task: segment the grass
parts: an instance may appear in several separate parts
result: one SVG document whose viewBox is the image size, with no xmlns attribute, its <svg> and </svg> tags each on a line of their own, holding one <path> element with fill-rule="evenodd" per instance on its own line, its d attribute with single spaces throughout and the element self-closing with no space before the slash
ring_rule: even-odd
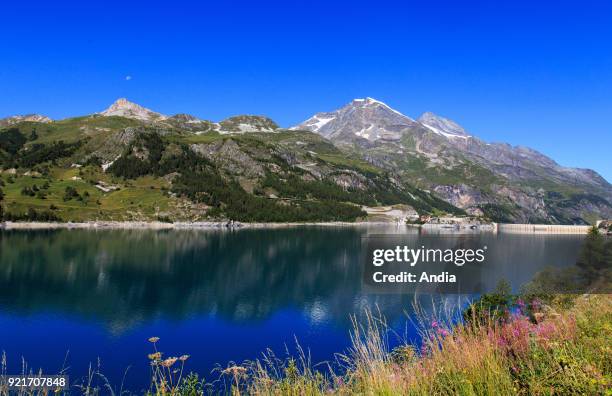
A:
<svg viewBox="0 0 612 396">
<path fill-rule="evenodd" d="M 235 395 L 546 395 L 584 394 L 589 395 L 609 395 L 612 388 L 612 348 L 609 342 L 612 337 L 612 295 L 585 294 L 580 296 L 562 296 L 543 303 L 536 299 L 529 301 L 516 300 L 511 312 L 506 312 L 502 320 L 497 315 L 475 316 L 455 325 L 452 312 L 428 315 L 422 312 L 418 316 L 423 342 L 417 346 L 406 342 L 390 350 L 388 339 L 392 333 L 382 317 L 368 313 L 362 322 L 353 321 L 352 348 L 338 356 L 334 365 L 314 368 L 306 352 L 298 348 L 298 356 L 281 359 L 269 351 L 259 360 L 218 368 L 215 381 L 206 381 L 194 373 L 188 373 L 188 355 L 166 358 L 160 349 L 161 341 L 156 337 L 151 337 L 152 350 L 148 357 L 151 367 L 151 381 L 147 394 L 162 395 L 228 394 Z M 90 395 L 127 392 L 114 389 L 100 372 L 90 369 L 90 374 L 73 387 L 73 392 Z M 7 395 L 6 390 L 0 383 L 0 395 Z M 92 376 L 102 381 L 92 381 Z"/>
<path fill-rule="evenodd" d="M 243 394 L 314 394 L 432 395 L 493 395 L 606 394 L 612 385 L 612 350 L 609 345 L 612 334 L 612 300 L 610 295 L 593 295 L 578 298 L 572 308 L 563 312 L 549 311 L 537 321 L 530 320 L 525 314 L 517 313 L 505 321 L 474 325 L 470 322 L 452 327 L 441 318 L 431 318 L 423 328 L 424 343 L 420 347 L 408 344 L 389 350 L 386 340 L 388 330 L 385 321 L 370 315 L 364 324 L 355 324 L 353 332 L 353 347 L 341 359 L 346 371 L 343 375 L 331 374 L 322 378 L 308 368 L 298 368 L 295 376 L 287 375 L 286 370 L 294 364 L 289 359 L 284 365 L 285 372 L 280 377 L 271 377 L 259 369 L 247 366 L 242 379 L 242 386 L 233 386 L 231 392 Z"/>
<path fill-rule="evenodd" d="M 51 211 L 60 218 L 72 221 L 109 220 L 156 220 L 160 213 L 164 213 L 175 210 L 177 199 L 167 195 L 161 188 L 168 186 L 162 180 L 147 176 L 128 182 L 112 179 L 106 175 L 88 174 L 85 170 L 82 174 L 77 168 L 65 169 L 54 169 L 52 177 L 30 176 L 13 176 L 11 184 L 8 177 L 4 177 L 5 186 L 3 188 L 5 195 L 3 203 L 7 213 L 19 214 L 24 213 L 30 208 L 40 211 Z M 98 179 L 119 187 L 119 191 L 104 192 L 94 186 Z M 22 190 L 27 187 L 31 188 L 35 185 L 45 193 L 44 199 L 37 195 L 33 196 L 23 195 Z M 67 187 L 74 187 L 83 199 L 76 199 L 64 200 L 65 192 Z M 74 181 L 73 177 L 82 178 Z M 46 182 L 49 186 L 43 189 Z"/>
<path fill-rule="evenodd" d="M 355 169 L 363 172 L 367 174 L 380 174 L 382 173 L 381 169 L 362 160 L 357 157 L 353 158 L 348 158 L 345 154 L 341 153 L 335 154 L 320 154 L 316 156 L 326 162 L 335 165 Z"/>
<path fill-rule="evenodd" d="M 90 128 L 90 132 L 101 133 L 120 130 L 127 127 L 136 127 L 141 124 L 137 121 L 120 117 L 91 117 L 87 116 L 66 119 L 47 124 L 28 122 L 20 123 L 19 127 L 23 133 L 27 136 L 34 130 L 38 136 L 36 143 L 50 143 L 62 140 L 66 142 L 72 142 L 80 140 L 87 131 L 80 127 Z"/>
<path fill-rule="evenodd" d="M 207 144 L 215 142 L 221 140 L 229 138 L 217 132 L 208 132 L 208 133 L 188 135 L 182 136 L 172 136 L 168 138 L 172 141 L 173 140 L 178 142 L 182 142 L 190 144 Z"/>
</svg>

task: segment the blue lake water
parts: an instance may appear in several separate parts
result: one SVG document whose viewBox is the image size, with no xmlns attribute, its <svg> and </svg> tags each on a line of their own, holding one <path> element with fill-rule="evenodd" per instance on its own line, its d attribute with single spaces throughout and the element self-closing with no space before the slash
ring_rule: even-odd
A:
<svg viewBox="0 0 612 396">
<path fill-rule="evenodd" d="M 413 228 L 371 229 L 356 227 L 298 227 L 278 229 L 145 231 L 141 230 L 97 230 L 0 231 L 0 349 L 6 353 L 9 373 L 21 373 L 22 357 L 32 369 L 56 374 L 65 366 L 73 381 L 86 375 L 90 364 L 98 366 L 114 386 L 119 387 L 123 379 L 127 389 L 136 390 L 147 387 L 149 371 L 147 354 L 152 352 L 148 337 L 160 337 L 159 346 L 166 356 L 190 354 L 186 369 L 199 372 L 210 379 L 216 379 L 215 366 L 257 358 L 270 347 L 278 356 L 284 356 L 286 349 L 295 352 L 296 339 L 311 355 L 313 362 L 327 361 L 349 346 L 350 314 L 362 314 L 367 307 L 379 310 L 399 334 L 415 340 L 419 337 L 407 319 L 412 311 L 413 295 L 369 294 L 363 291 L 361 266 L 359 257 L 362 238 L 366 233 L 403 233 L 416 247 L 425 236 Z M 439 236 L 440 244 L 467 239 L 488 246 L 489 263 L 501 277 L 518 286 L 547 265 L 570 265 L 575 262 L 583 237 L 574 235 L 471 234 Z"/>
</svg>

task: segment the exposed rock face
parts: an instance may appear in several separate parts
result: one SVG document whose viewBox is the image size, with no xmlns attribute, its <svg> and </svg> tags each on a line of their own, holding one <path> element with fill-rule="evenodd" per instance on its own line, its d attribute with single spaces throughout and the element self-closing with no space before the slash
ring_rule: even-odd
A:
<svg viewBox="0 0 612 396">
<path fill-rule="evenodd" d="M 13 125 L 22 122 L 30 122 L 49 123 L 53 121 L 50 118 L 46 116 L 38 114 L 29 114 L 25 115 L 17 115 L 4 118 L 0 120 L 0 127 L 4 127 Z"/>
<path fill-rule="evenodd" d="M 171 120 L 182 123 L 199 123 L 203 121 L 194 116 L 189 114 L 182 113 L 174 115 L 168 118 L 168 120 Z"/>
<path fill-rule="evenodd" d="M 260 177 L 264 175 L 264 168 L 260 163 L 252 158 L 239 147 L 237 143 L 232 140 L 226 140 L 208 144 L 194 144 L 190 146 L 193 151 L 220 165 L 227 172 L 234 175 L 253 177 Z"/>
<path fill-rule="evenodd" d="M 101 116 L 117 116 L 145 121 L 158 121 L 167 119 L 168 117 L 141 106 L 135 103 L 131 102 L 124 98 L 121 98 L 116 101 L 107 109 L 99 113 Z"/>
<path fill-rule="evenodd" d="M 222 121 L 218 124 L 218 128 L 221 133 L 233 133 L 256 132 L 273 132 L 278 129 L 278 125 L 274 121 L 267 117 L 248 115 L 243 115 L 239 116 L 234 116 Z"/>
<path fill-rule="evenodd" d="M 346 171 L 345 173 L 335 174 L 331 176 L 331 179 L 338 185 L 344 188 L 351 188 L 359 190 L 366 190 L 368 183 L 367 179 L 362 175 L 355 172 Z"/>
<path fill-rule="evenodd" d="M 219 125 L 207 120 L 202 120 L 192 115 L 186 114 L 177 114 L 168 118 L 162 123 L 172 127 L 177 128 L 188 131 L 198 134 L 210 132 L 218 130 L 218 126 Z"/>
<path fill-rule="evenodd" d="M 337 146 L 354 148 L 369 162 L 399 173 L 406 182 L 424 184 L 448 202 L 473 212 L 483 211 L 495 217 L 502 211 L 507 221 L 539 221 L 555 223 L 585 223 L 595 217 L 606 218 L 612 214 L 612 185 L 593 170 L 562 167 L 548 157 L 530 148 L 502 143 L 487 143 L 470 134 L 457 123 L 429 112 L 423 114 L 415 121 L 373 98 L 357 99 L 335 111 L 318 114 L 291 129 L 313 131 L 331 139 Z"/>
<path fill-rule="evenodd" d="M 458 207 L 464 208 L 468 208 L 491 202 L 491 200 L 478 189 L 464 184 L 459 184 L 455 185 L 441 185 L 435 186 L 434 191 L 446 201 Z"/>
</svg>

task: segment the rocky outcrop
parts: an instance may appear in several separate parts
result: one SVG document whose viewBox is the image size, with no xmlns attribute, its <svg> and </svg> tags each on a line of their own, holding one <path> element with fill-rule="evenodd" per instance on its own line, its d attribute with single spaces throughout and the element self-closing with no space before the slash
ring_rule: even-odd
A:
<svg viewBox="0 0 612 396">
<path fill-rule="evenodd" d="M 241 149 L 235 141 L 231 140 L 223 140 L 208 144 L 194 144 L 190 145 L 191 150 L 217 164 L 226 172 L 233 175 L 252 177 L 261 177 L 265 174 L 265 170 L 261 163 L 255 160 Z"/>
<path fill-rule="evenodd" d="M 464 184 L 459 184 L 457 185 L 437 185 L 434 189 L 437 195 L 441 197 L 446 201 L 456 206 L 464 209 L 491 202 L 490 198 L 484 195 L 482 191 Z"/>
<path fill-rule="evenodd" d="M 25 115 L 17 115 L 4 118 L 0 119 L 0 127 L 4 127 L 13 125 L 17 124 L 21 122 L 30 122 L 45 123 L 49 123 L 53 121 L 50 118 L 46 116 L 38 114 L 29 114 Z"/>
<path fill-rule="evenodd" d="M 220 133 L 234 133 L 257 132 L 273 132 L 278 129 L 278 125 L 274 121 L 267 117 L 248 115 L 243 115 L 239 116 L 233 116 L 218 123 Z"/>
<path fill-rule="evenodd" d="M 141 106 L 135 103 L 131 102 L 124 98 L 117 99 L 110 107 L 98 114 L 104 116 L 116 116 L 135 119 L 143 121 L 159 121 L 167 119 L 168 117 Z"/>
<path fill-rule="evenodd" d="M 331 175 L 330 178 L 338 185 L 346 189 L 350 188 L 358 190 L 366 190 L 368 185 L 368 181 L 366 177 L 356 172 L 344 171 L 346 172 Z"/>
</svg>

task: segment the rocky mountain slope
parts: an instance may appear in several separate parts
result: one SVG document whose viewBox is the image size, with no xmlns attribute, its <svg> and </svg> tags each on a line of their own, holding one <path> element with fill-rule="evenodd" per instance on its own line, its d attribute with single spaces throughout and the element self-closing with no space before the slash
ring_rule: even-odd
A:
<svg viewBox="0 0 612 396">
<path fill-rule="evenodd" d="M 468 213 L 506 222 L 581 223 L 612 217 L 612 186 L 595 171 L 563 167 L 544 155 L 532 149 L 482 141 L 451 120 L 429 113 L 413 119 L 372 98 L 354 100 L 336 111 L 319 113 L 292 129 L 281 129 L 274 121 L 264 116 L 240 115 L 217 122 L 200 119 L 189 114 L 165 115 L 120 98 L 104 111 L 85 116 L 54 121 L 41 115 L 16 116 L 0 120 L 0 187 L 3 191 L 3 212 L 11 218 L 30 218 L 41 212 L 47 217 L 67 220 L 100 218 L 126 220 L 159 218 L 195 220 L 227 218 L 249 221 L 353 220 L 367 215 L 364 207 L 407 205 L 420 213 Z"/>
<path fill-rule="evenodd" d="M 202 133 L 214 131 L 218 132 L 222 134 L 229 133 L 254 132 L 273 132 L 279 128 L 275 122 L 268 118 L 263 116 L 247 115 L 234 116 L 219 122 L 214 122 L 206 120 L 202 120 L 192 115 L 186 114 L 178 114 L 170 116 L 155 112 L 151 110 L 129 101 L 124 98 L 120 98 L 105 110 L 97 114 L 102 116 L 109 117 L 115 116 L 138 120 L 150 124 L 154 124 L 160 127 L 177 128 L 188 130 L 197 133 Z"/>
<path fill-rule="evenodd" d="M 25 115 L 17 115 L 4 118 L 0 119 L 0 127 L 4 127 L 16 124 L 22 122 L 31 122 L 48 123 L 52 121 L 49 117 L 43 115 L 37 114 L 29 114 Z"/>
<path fill-rule="evenodd" d="M 470 134 L 455 122 L 431 113 L 425 113 L 415 120 L 372 98 L 356 99 L 336 111 L 320 113 L 290 129 L 314 132 L 330 139 L 337 147 L 354 152 L 376 166 L 396 172 L 403 181 L 434 192 L 448 202 L 474 214 L 484 214 L 499 221 L 561 223 L 586 223 L 598 218 L 612 217 L 612 186 L 593 170 L 562 167 L 553 160 L 530 148 L 499 143 L 488 143 Z"/>
<path fill-rule="evenodd" d="M 48 122 L 24 120 L 0 129 L 0 187 L 3 191 L 3 218 L 13 220 L 187 220 L 230 219 L 245 221 L 349 221 L 366 217 L 363 207 L 407 205 L 421 213 L 464 212 L 434 195 L 399 179 L 395 173 L 377 166 L 340 149 L 318 134 L 283 129 L 267 117 L 242 115 L 217 122 L 202 120 L 187 114 L 163 115 L 121 98 L 104 111 L 86 116 Z"/>
<path fill-rule="evenodd" d="M 99 113 L 101 116 L 116 116 L 148 121 L 161 121 L 166 119 L 169 117 L 153 111 L 131 102 L 124 98 L 120 98 L 105 110 Z"/>
</svg>

